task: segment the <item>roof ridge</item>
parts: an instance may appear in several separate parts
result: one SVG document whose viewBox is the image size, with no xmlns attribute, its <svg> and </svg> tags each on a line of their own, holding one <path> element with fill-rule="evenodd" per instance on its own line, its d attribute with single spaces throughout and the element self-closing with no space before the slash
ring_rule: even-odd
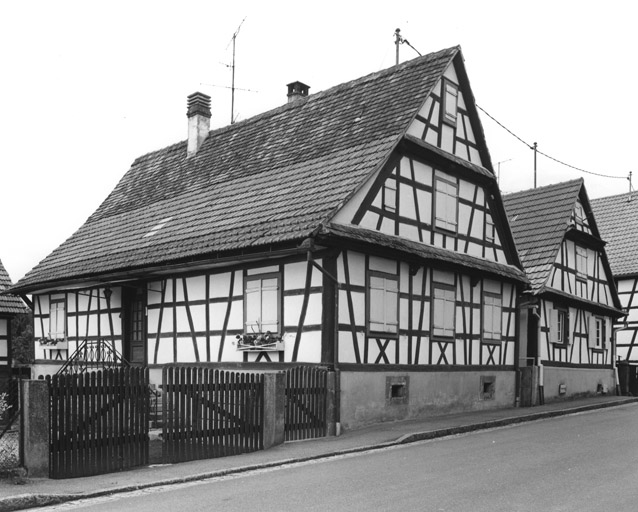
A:
<svg viewBox="0 0 638 512">
<path fill-rule="evenodd" d="M 503 194 L 503 199 L 518 195 L 529 194 L 546 191 L 546 190 L 554 188 L 557 189 L 564 187 L 571 186 L 577 182 L 584 183 L 583 177 L 556 183 L 552 184 L 544 185 L 540 187 L 531 188 L 523 190 L 510 193 Z"/>
<path fill-rule="evenodd" d="M 433 60 L 441 55 L 450 54 L 450 58 L 460 51 L 460 45 L 456 45 L 409 60 L 368 74 L 330 87 L 327 89 L 310 94 L 302 99 L 280 105 L 245 119 L 209 130 L 208 137 L 224 134 L 230 131 L 241 129 L 244 125 L 261 121 L 292 109 L 299 108 L 310 102 L 319 101 L 333 94 L 337 94 L 345 89 L 375 80 L 384 78 L 388 75 L 403 71 Z M 146 153 L 136 158 L 134 163 L 160 152 L 175 150 L 187 143 L 187 138 L 173 144 Z"/>
</svg>

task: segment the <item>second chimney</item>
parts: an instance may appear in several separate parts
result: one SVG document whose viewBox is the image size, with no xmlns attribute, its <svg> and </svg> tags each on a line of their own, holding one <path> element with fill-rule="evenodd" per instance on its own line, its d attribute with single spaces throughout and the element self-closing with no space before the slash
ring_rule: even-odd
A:
<svg viewBox="0 0 638 512">
<path fill-rule="evenodd" d="M 310 87 L 302 82 L 297 81 L 287 84 L 288 90 L 287 96 L 288 98 L 288 103 L 289 103 L 298 99 L 304 98 L 308 96 Z"/>
<path fill-rule="evenodd" d="M 188 112 L 187 110 L 188 125 L 187 157 L 194 156 L 200 148 L 207 136 L 210 130 L 211 107 L 211 97 L 200 92 L 195 92 L 187 97 L 188 101 Z"/>
</svg>

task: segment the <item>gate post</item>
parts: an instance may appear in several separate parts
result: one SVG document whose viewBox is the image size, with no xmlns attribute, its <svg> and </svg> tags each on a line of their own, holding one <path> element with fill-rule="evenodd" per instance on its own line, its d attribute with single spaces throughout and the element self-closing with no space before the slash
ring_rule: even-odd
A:
<svg viewBox="0 0 638 512">
<path fill-rule="evenodd" d="M 286 375 L 283 371 L 276 373 L 268 373 L 264 375 L 263 425 L 263 449 L 265 450 L 277 445 L 282 444 L 285 440 L 285 403 Z"/>
<path fill-rule="evenodd" d="M 327 377 L 326 416 L 327 436 L 337 436 L 337 416 L 336 383 L 337 373 L 334 371 L 327 371 Z"/>
<path fill-rule="evenodd" d="M 21 385 L 21 416 L 22 424 L 20 440 L 21 465 L 26 469 L 28 477 L 49 477 L 49 452 L 50 448 L 49 439 L 50 420 L 49 415 L 49 384 L 44 380 L 22 380 Z"/>
</svg>

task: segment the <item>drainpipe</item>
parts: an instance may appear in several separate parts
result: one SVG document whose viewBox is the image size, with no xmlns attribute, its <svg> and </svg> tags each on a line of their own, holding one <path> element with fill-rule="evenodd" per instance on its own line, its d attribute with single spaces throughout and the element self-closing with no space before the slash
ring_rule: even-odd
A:
<svg viewBox="0 0 638 512">
<path fill-rule="evenodd" d="M 537 343 L 536 352 L 536 363 L 539 368 L 538 396 L 539 405 L 544 405 L 544 368 L 540 356 L 540 324 L 541 316 L 539 312 L 539 305 L 535 305 L 532 310 L 532 314 L 536 317 L 538 323 L 536 331 L 536 345 Z"/>
</svg>

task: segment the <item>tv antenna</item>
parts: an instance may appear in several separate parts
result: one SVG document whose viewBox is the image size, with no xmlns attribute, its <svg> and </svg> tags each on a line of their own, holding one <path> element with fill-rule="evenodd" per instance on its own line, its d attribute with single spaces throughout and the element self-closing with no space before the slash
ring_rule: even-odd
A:
<svg viewBox="0 0 638 512">
<path fill-rule="evenodd" d="M 231 91 L 231 124 L 235 123 L 234 114 L 234 107 L 235 85 L 235 68 L 236 64 L 235 61 L 236 39 L 243 24 L 246 18 L 244 17 L 231 39 L 232 45 L 232 63 L 230 67 L 232 72 Z"/>
</svg>

